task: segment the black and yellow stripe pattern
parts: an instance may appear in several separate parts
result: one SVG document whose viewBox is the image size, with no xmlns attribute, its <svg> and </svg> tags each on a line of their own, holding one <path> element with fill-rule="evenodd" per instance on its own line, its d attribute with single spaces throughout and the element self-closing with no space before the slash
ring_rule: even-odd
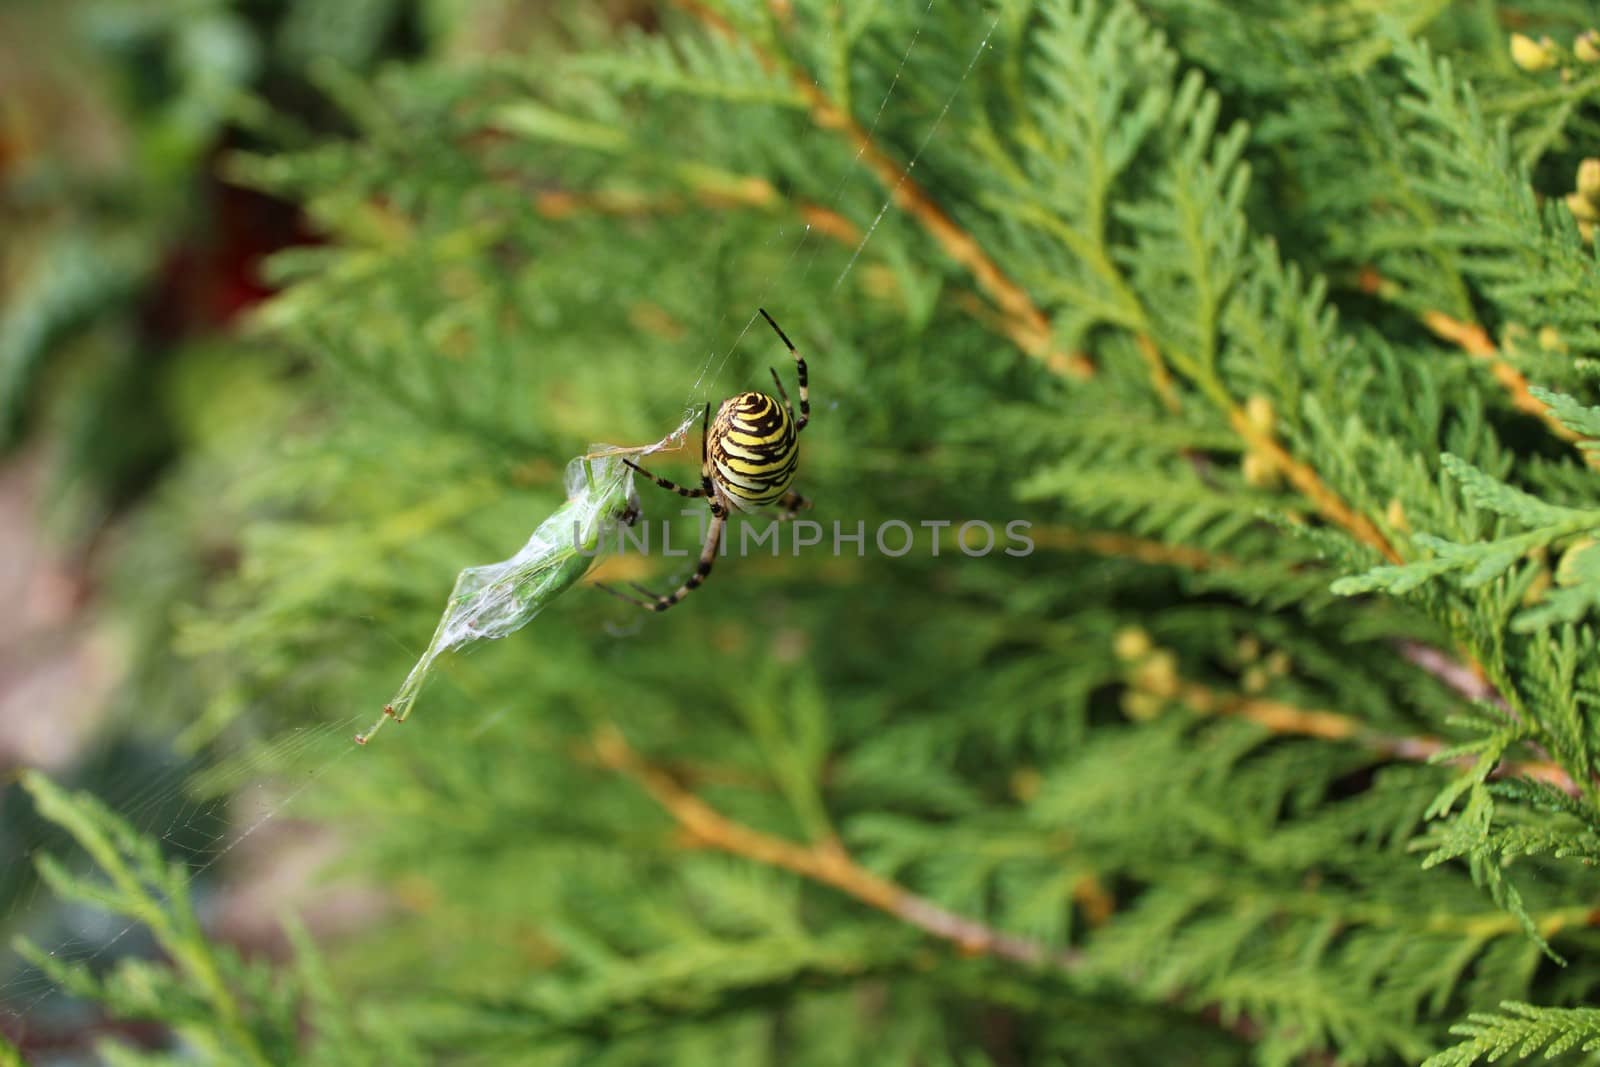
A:
<svg viewBox="0 0 1600 1067">
<path fill-rule="evenodd" d="M 793 480 L 798 465 L 799 451 L 796 426 L 783 404 L 760 392 L 747 392 L 724 401 L 710 427 L 708 448 L 713 480 L 725 490 L 730 503 L 742 510 L 776 503 L 783 498 Z"/>
<path fill-rule="evenodd" d="M 673 594 L 661 595 L 634 584 L 638 598 L 601 585 L 603 590 L 648 610 L 663 611 L 678 603 L 710 575 L 731 507 L 742 511 L 769 504 L 782 504 L 780 519 L 792 518 L 798 510 L 811 506 L 807 500 L 789 488 L 799 463 L 798 435 L 809 422 L 808 368 L 803 357 L 769 314 L 760 308 L 760 313 L 790 352 L 795 362 L 799 401 L 798 417 L 775 369 L 771 373 L 782 403 L 760 392 L 745 392 L 722 402 L 713 423 L 709 403 L 705 408 L 702 435 L 701 484 L 697 487 L 681 485 L 653 473 L 625 458 L 626 465 L 663 488 L 689 498 L 707 498 L 712 517 L 695 572 Z"/>
</svg>

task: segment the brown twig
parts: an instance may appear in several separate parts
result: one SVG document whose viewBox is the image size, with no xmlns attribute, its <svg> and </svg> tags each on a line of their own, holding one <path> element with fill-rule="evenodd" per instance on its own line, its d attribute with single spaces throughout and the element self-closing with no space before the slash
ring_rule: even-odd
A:
<svg viewBox="0 0 1600 1067">
<path fill-rule="evenodd" d="M 1501 357 L 1500 350 L 1483 326 L 1474 322 L 1459 320 L 1439 310 L 1426 310 L 1419 316 L 1424 326 L 1436 336 L 1458 346 L 1470 356 L 1487 362 L 1491 375 L 1506 391 L 1514 408 L 1541 420 L 1553 434 L 1565 441 L 1576 444 L 1587 439 L 1564 426 L 1531 391 L 1527 377 Z M 1375 269 L 1368 267 L 1360 273 L 1358 284 L 1362 291 L 1382 297 L 1390 286 Z M 1592 467 L 1600 467 L 1600 455 L 1583 449 L 1584 462 Z"/>
<path fill-rule="evenodd" d="M 791 67 L 755 43 L 742 37 L 733 25 L 697 0 L 674 0 L 677 5 L 717 33 L 747 46 L 766 70 L 786 74 L 804 100 L 815 126 L 840 133 L 885 187 L 893 200 L 927 231 L 950 257 L 972 274 L 979 287 L 1001 310 L 1004 333 L 1021 349 L 1063 375 L 1084 379 L 1094 376 L 1095 366 L 1086 354 L 1059 350 L 1054 344 L 1050 324 L 1025 291 L 1009 277 L 978 243 L 910 175 L 909 169 L 887 153 L 852 116 L 841 109 L 804 71 Z"/>
<path fill-rule="evenodd" d="M 1427 311 L 1422 318 L 1424 325 L 1437 336 L 1456 344 L 1470 355 L 1488 362 L 1490 373 L 1509 395 L 1513 407 L 1542 421 L 1554 435 L 1571 443 L 1583 442 L 1586 438 L 1562 424 L 1542 401 L 1531 392 L 1527 378 L 1513 366 L 1500 357 L 1499 350 L 1482 326 L 1475 323 L 1463 322 L 1437 311 Z M 1583 451 L 1585 462 L 1592 466 L 1600 466 L 1600 458 L 1591 452 Z"/>
<path fill-rule="evenodd" d="M 1206 571 L 1236 567 L 1238 561 L 1226 555 L 1211 553 L 1190 546 L 1178 545 L 1111 532 L 1082 531 L 1056 526 L 1033 526 L 1028 533 L 1038 546 L 1058 550 L 1082 550 L 1109 557 L 1131 559 L 1144 564 L 1174 566 L 1194 571 Z"/>
<path fill-rule="evenodd" d="M 1403 563 L 1401 555 L 1370 519 L 1352 508 L 1324 483 L 1313 467 L 1296 459 L 1267 431 L 1256 425 L 1243 408 L 1235 406 L 1227 410 L 1230 424 L 1252 450 L 1266 459 L 1307 499 L 1324 518 L 1344 529 L 1358 540 L 1372 547 L 1391 563 Z"/>
<path fill-rule="evenodd" d="M 1179 680 L 1172 695 L 1179 702 L 1197 712 L 1249 720 L 1277 734 L 1304 736 L 1358 744 L 1388 758 L 1427 763 L 1448 747 L 1442 739 L 1429 736 L 1397 736 L 1374 731 L 1358 719 L 1338 712 L 1302 708 L 1273 699 L 1224 693 L 1193 681 Z M 1567 772 L 1554 762 L 1541 760 L 1505 760 L 1494 769 L 1492 777 L 1524 777 L 1541 781 L 1572 795 L 1579 795 L 1578 785 Z M 1452 762 L 1459 766 L 1470 765 L 1470 757 Z"/>
<path fill-rule="evenodd" d="M 1491 703 L 1504 710 L 1510 709 L 1508 702 L 1488 679 L 1479 665 L 1471 660 L 1463 661 L 1457 660 L 1440 650 L 1416 641 L 1405 640 L 1398 643 L 1401 654 L 1406 660 L 1434 677 L 1450 689 L 1469 700 Z"/>
<path fill-rule="evenodd" d="M 674 213 L 689 207 L 689 200 L 681 196 L 607 191 L 584 193 L 562 190 L 547 190 L 535 194 L 534 207 L 545 218 L 559 220 L 587 213 L 624 216 Z M 712 186 L 699 186 L 691 190 L 696 200 L 714 206 L 731 206 L 773 209 L 783 206 L 785 201 L 774 187 L 764 179 L 747 177 Z M 811 227 L 840 243 L 853 244 L 861 238 L 861 231 L 850 220 L 826 207 L 808 202 L 799 202 L 795 206 L 802 219 Z"/>
<path fill-rule="evenodd" d="M 988 955 L 1026 964 L 1074 970 L 1082 966 L 1075 950 L 1053 948 L 1025 938 L 998 932 L 980 922 L 954 913 L 858 865 L 835 839 L 804 846 L 733 822 L 677 783 L 669 774 L 641 759 L 615 727 L 605 727 L 594 737 L 594 750 L 601 763 L 634 779 L 675 820 L 692 845 L 718 850 L 785 870 L 832 888 L 954 945 L 968 955 Z"/>
<path fill-rule="evenodd" d="M 1177 414 L 1181 408 L 1175 381 L 1161 354 L 1160 350 L 1148 334 L 1141 332 L 1135 334 L 1135 342 L 1149 368 L 1152 384 L 1163 404 L 1172 413 Z"/>
<path fill-rule="evenodd" d="M 580 193 L 563 190 L 545 190 L 534 196 L 535 210 L 545 218 L 559 221 L 587 214 L 631 216 L 674 214 L 688 209 L 692 198 L 673 194 L 648 194 L 611 191 Z M 692 188 L 693 199 L 706 204 L 772 210 L 783 206 L 783 198 L 771 184 L 758 178 L 742 178 L 713 186 Z M 845 216 L 818 204 L 801 201 L 794 206 L 805 224 L 825 237 L 845 246 L 857 246 L 863 235 L 859 227 Z M 994 332 L 1007 335 L 1012 327 L 1004 314 L 971 290 L 957 289 L 952 293 L 954 304 Z M 1056 374 L 1073 374 L 1073 363 L 1066 353 L 1055 351 L 1045 356 L 1046 367 Z"/>
</svg>

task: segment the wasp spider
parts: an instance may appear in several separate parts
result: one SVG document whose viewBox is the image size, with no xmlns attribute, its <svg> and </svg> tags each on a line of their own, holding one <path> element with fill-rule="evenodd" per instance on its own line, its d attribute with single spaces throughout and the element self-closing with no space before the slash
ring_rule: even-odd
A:
<svg viewBox="0 0 1600 1067">
<path fill-rule="evenodd" d="M 743 511 L 775 503 L 784 508 L 779 519 L 788 519 L 811 503 L 789 488 L 799 461 L 798 434 L 809 422 L 808 375 L 806 361 L 765 309 L 758 310 L 795 358 L 800 406 L 798 418 L 775 369 L 770 369 L 782 403 L 765 394 L 751 390 L 723 401 L 713 421 L 709 403 L 703 413 L 701 485 L 690 489 L 660 477 L 625 459 L 627 465 L 662 487 L 685 497 L 708 497 L 711 520 L 696 571 L 671 595 L 658 595 L 638 585 L 632 585 L 643 597 L 634 597 L 602 585 L 606 591 L 648 610 L 666 611 L 706 580 L 719 549 L 731 507 Z"/>
</svg>

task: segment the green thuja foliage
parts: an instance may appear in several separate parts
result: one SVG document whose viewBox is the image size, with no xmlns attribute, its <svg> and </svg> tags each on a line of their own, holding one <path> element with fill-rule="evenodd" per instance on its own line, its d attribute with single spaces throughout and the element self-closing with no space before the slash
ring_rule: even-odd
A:
<svg viewBox="0 0 1600 1067">
<path fill-rule="evenodd" d="M 352 1032 L 428 1061 L 474 1064 L 1462 1063 L 1593 1052 L 1597 919 L 1600 475 L 1593 468 L 1600 163 L 1600 68 L 1586 4 L 1011 0 L 987 4 L 696 1 L 519 23 L 510 5 L 421 4 L 418 17 L 453 43 L 365 78 L 328 64 L 317 75 L 344 127 L 227 158 L 228 176 L 300 205 L 322 239 L 272 258 L 273 298 L 237 342 L 283 390 L 264 434 L 220 434 L 190 452 L 136 532 L 136 562 L 203 541 L 226 515 L 238 564 L 186 609 L 175 660 L 158 665 L 190 723 L 186 743 L 242 752 L 222 781 L 265 776 L 344 843 L 336 873 L 386 901 L 273 980 L 206 945 L 154 848 L 80 800 L 74 810 L 117 850 L 82 843 L 112 880 L 132 863 L 160 897 L 93 896 L 154 929 L 170 962 L 171 998 L 132 1000 L 124 982 L 56 969 L 71 988 L 209 1040 L 215 1062 L 253 1062 L 237 1034 L 272 1034 L 271 1062 L 313 1062 Z M 280 739 L 284 730 L 364 728 L 425 649 L 459 571 L 509 557 L 564 502 L 563 465 L 598 442 L 645 446 L 790 362 L 756 308 L 768 308 L 810 362 L 812 410 L 797 481 L 825 530 L 819 549 L 728 552 L 702 588 L 661 616 L 573 586 L 523 630 L 442 665 L 403 724 L 337 758 Z M 599 577 L 671 589 L 693 566 L 657 547 L 604 560 Z M 954 526 L 1026 521 L 1033 551 L 963 553 Z M 692 545 L 698 522 L 641 478 L 643 518 Z M 692 486 L 698 438 L 650 467 Z M 873 532 L 898 519 L 916 536 L 905 556 L 878 551 Z M 298 1031 L 282 1027 L 305 1001 L 321 1006 Z M 196 987 L 195 953 L 220 977 Z M 59 890 L 90 892 L 50 866 Z"/>
<path fill-rule="evenodd" d="M 88 794 L 68 794 L 42 776 L 28 771 L 22 780 L 41 816 L 64 829 L 98 867 L 97 873 L 80 877 L 48 854 L 36 860 L 44 880 L 61 898 L 93 906 L 146 927 L 169 962 L 162 964 L 125 958 L 106 973 L 97 973 L 87 962 L 67 962 L 26 939 L 19 943 L 20 952 L 72 993 L 104 1001 L 108 1009 L 123 1019 L 155 1019 L 169 1024 L 186 1049 L 185 1056 L 147 1056 L 112 1046 L 103 1050 L 110 1063 L 150 1065 L 187 1062 L 197 1054 L 204 1062 L 267 1065 L 288 1062 L 344 1064 L 416 1062 L 413 1054 L 377 1028 L 342 1014 L 347 1010 L 332 991 L 322 959 L 298 922 L 286 923 L 297 954 L 294 968 L 279 969 L 242 959 L 236 951 L 206 941 L 189 894 L 191 871 L 162 857 L 158 846 Z M 298 1040 L 302 1014 L 314 1026 L 312 1042 Z"/>
</svg>

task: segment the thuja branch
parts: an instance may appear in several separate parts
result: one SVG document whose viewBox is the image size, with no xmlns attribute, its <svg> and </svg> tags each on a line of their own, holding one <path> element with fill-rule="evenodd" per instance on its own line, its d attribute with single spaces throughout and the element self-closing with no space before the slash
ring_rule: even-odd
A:
<svg viewBox="0 0 1600 1067">
<path fill-rule="evenodd" d="M 1490 702 L 1503 709 L 1510 707 L 1507 702 L 1488 680 L 1477 664 L 1458 661 L 1439 650 L 1415 641 L 1400 641 L 1398 647 L 1402 656 L 1408 661 L 1422 669 L 1459 694 L 1470 700 Z"/>
<path fill-rule="evenodd" d="M 1049 549 L 1067 551 L 1084 551 L 1105 557 L 1126 559 L 1153 566 L 1172 566 L 1198 572 L 1236 568 L 1240 561 L 1224 554 L 1207 552 L 1201 549 L 1113 532 L 1082 530 L 1057 526 L 1033 526 L 1028 533 L 1038 546 Z M 953 532 L 948 539 L 953 547 L 959 547 L 959 539 Z"/>
<path fill-rule="evenodd" d="M 1251 450 L 1265 459 L 1297 490 L 1309 500 L 1318 513 L 1376 551 L 1391 563 L 1403 563 L 1403 558 L 1388 539 L 1369 518 L 1353 509 L 1326 484 L 1312 466 L 1295 458 L 1276 438 L 1243 408 L 1233 404 L 1227 408 L 1228 423 L 1244 440 Z"/>
<path fill-rule="evenodd" d="M 1586 439 L 1562 424 L 1544 403 L 1533 394 L 1526 377 L 1500 356 L 1499 350 L 1480 325 L 1456 320 L 1436 310 L 1424 313 L 1423 322 L 1435 335 L 1458 344 L 1470 355 L 1487 361 L 1492 375 L 1509 395 L 1514 408 L 1541 420 L 1556 437 L 1575 444 Z M 1590 452 L 1584 452 L 1585 462 L 1592 467 L 1600 466 L 1600 457 Z"/>
<path fill-rule="evenodd" d="M 1435 335 L 1458 345 L 1471 356 L 1487 361 L 1492 376 L 1508 393 L 1513 407 L 1542 421 L 1553 434 L 1572 444 L 1585 440 L 1582 436 L 1561 424 L 1547 406 L 1534 395 L 1525 376 L 1501 357 L 1499 350 L 1481 325 L 1454 319 L 1438 311 L 1424 312 L 1422 321 Z M 1600 457 L 1585 452 L 1585 461 L 1591 466 L 1600 466 Z"/>
<path fill-rule="evenodd" d="M 592 740 L 600 763 L 635 780 L 676 822 L 694 846 L 722 851 L 787 871 L 832 888 L 938 938 L 956 944 L 965 954 L 993 956 L 1026 964 L 1072 970 L 1080 968 L 1080 957 L 1074 950 L 1059 949 L 997 931 L 976 920 L 952 912 L 858 865 L 835 839 L 806 846 L 753 829 L 729 819 L 682 786 L 671 775 L 641 758 L 615 727 L 605 727 Z"/>
<path fill-rule="evenodd" d="M 1300 708 L 1282 701 L 1221 693 L 1196 683 L 1185 683 L 1179 699 L 1190 708 L 1204 713 L 1225 715 L 1252 721 L 1276 733 L 1318 737 L 1355 743 L 1387 758 L 1416 762 L 1429 762 L 1448 747 L 1443 740 L 1432 736 L 1391 735 L 1372 730 L 1355 718 L 1335 712 Z M 1492 777 L 1523 777 L 1543 782 L 1576 796 L 1580 790 L 1569 774 L 1554 762 L 1541 760 L 1505 760 L 1495 768 Z M 1468 766 L 1471 761 L 1463 758 L 1456 765 Z"/>
<path fill-rule="evenodd" d="M 1176 671 L 1176 659 L 1170 652 L 1150 646 L 1139 630 L 1120 637 L 1122 657 L 1131 663 L 1128 679 L 1131 693 L 1154 703 L 1135 702 L 1130 709 L 1137 714 L 1153 713 L 1160 704 L 1175 703 L 1199 715 L 1238 718 L 1254 723 L 1275 734 L 1310 737 L 1358 745 L 1383 758 L 1415 762 L 1431 762 L 1449 747 L 1443 739 L 1425 735 L 1394 735 L 1375 730 L 1359 719 L 1341 712 L 1305 708 L 1267 697 L 1226 692 L 1182 677 Z M 1521 777 L 1543 782 L 1571 795 L 1580 795 L 1579 785 L 1565 769 L 1550 760 L 1504 760 L 1495 768 L 1492 777 Z"/>
<path fill-rule="evenodd" d="M 1107 269 L 1117 288 L 1123 292 L 1127 313 L 1132 317 L 1135 342 L 1149 369 L 1153 388 L 1168 410 L 1178 411 L 1179 401 L 1171 366 L 1178 366 L 1227 419 L 1231 428 L 1241 437 L 1249 451 L 1277 472 L 1307 499 L 1324 519 L 1338 526 L 1394 564 L 1403 561 L 1397 549 L 1369 518 L 1349 506 L 1335 491 L 1326 484 L 1313 466 L 1294 457 L 1274 436 L 1272 411 L 1258 412 L 1253 402 L 1241 407 L 1214 371 L 1193 357 L 1169 360 L 1154 339 L 1155 323 L 1143 299 L 1129 288 L 1119 269 L 1108 262 Z"/>
<path fill-rule="evenodd" d="M 685 175 L 687 194 L 634 191 L 619 189 L 578 192 L 570 190 L 544 190 L 534 194 L 534 209 L 545 219 L 556 221 L 588 216 L 637 217 L 679 214 L 699 203 L 714 207 L 734 207 L 770 212 L 793 208 L 808 229 L 846 247 L 857 247 L 864 236 L 862 230 L 847 217 L 827 207 L 808 201 L 788 201 L 767 179 L 718 172 L 699 166 L 693 175 Z M 959 289 L 952 291 L 953 304 L 977 320 L 985 327 L 1003 335 L 1009 331 L 1006 316 L 971 290 Z M 1173 397 L 1168 406 L 1176 405 Z"/>
<path fill-rule="evenodd" d="M 1539 419 L 1557 437 L 1575 444 L 1586 439 L 1562 424 L 1544 403 L 1533 394 L 1526 376 L 1504 359 L 1498 347 L 1481 324 L 1455 318 L 1439 310 L 1425 310 L 1420 317 L 1422 324 L 1437 337 L 1456 345 L 1469 355 L 1486 362 L 1491 375 L 1506 392 L 1515 409 Z M 1360 287 L 1364 292 L 1384 296 L 1389 284 L 1375 271 L 1369 268 L 1360 274 Z M 1600 456 L 1585 451 L 1584 462 L 1593 467 L 1600 467 Z"/>
<path fill-rule="evenodd" d="M 579 192 L 563 190 L 545 190 L 535 195 L 535 209 L 545 218 L 555 220 L 590 214 L 621 216 L 672 214 L 688 209 L 692 201 L 682 196 L 613 191 Z M 784 205 L 784 198 L 771 183 L 762 178 L 744 177 L 731 182 L 693 185 L 690 190 L 700 202 L 713 206 L 732 206 L 774 210 Z M 802 201 L 794 206 L 806 225 L 842 243 L 855 244 L 862 236 L 858 227 L 842 215 L 822 205 Z"/>
<path fill-rule="evenodd" d="M 1158 347 L 1148 334 L 1141 332 L 1135 335 L 1135 342 L 1149 370 L 1152 384 L 1164 406 L 1173 414 L 1177 414 L 1181 408 L 1175 381 Z"/>
<path fill-rule="evenodd" d="M 886 151 L 804 71 L 743 36 L 732 24 L 697 0 L 674 0 L 675 4 L 714 31 L 749 48 L 766 69 L 788 75 L 805 102 L 811 121 L 819 128 L 840 134 L 888 191 L 894 203 L 908 213 L 951 258 L 972 274 L 980 289 L 999 307 L 1004 333 L 1025 353 L 1044 362 L 1052 371 L 1076 378 L 1090 378 L 1095 372 L 1094 363 L 1081 353 L 1063 351 L 1054 345 L 1051 325 L 1023 288 L 1011 279 L 971 234 L 953 220 L 924 188 L 910 176 L 909 169 Z"/>
</svg>

